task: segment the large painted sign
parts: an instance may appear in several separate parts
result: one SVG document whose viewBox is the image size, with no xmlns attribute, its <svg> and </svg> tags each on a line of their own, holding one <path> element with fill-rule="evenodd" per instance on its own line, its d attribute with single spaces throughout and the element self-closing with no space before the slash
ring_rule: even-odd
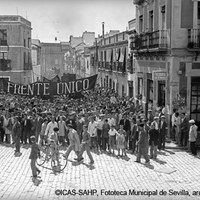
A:
<svg viewBox="0 0 200 200">
<path fill-rule="evenodd" d="M 22 85 L 10 82 L 9 81 L 5 83 L 4 84 L 3 88 L 4 92 L 17 95 L 34 96 L 43 96 L 62 95 L 67 95 L 79 93 L 83 91 L 93 89 L 95 86 L 97 78 L 97 75 L 95 75 L 90 77 L 79 79 L 73 81 L 67 82 L 37 82 L 30 84 L 26 85 Z"/>
</svg>

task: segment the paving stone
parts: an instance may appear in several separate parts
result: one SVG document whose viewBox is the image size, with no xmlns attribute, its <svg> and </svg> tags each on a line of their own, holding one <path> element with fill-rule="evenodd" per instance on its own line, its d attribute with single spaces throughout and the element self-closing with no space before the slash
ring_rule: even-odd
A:
<svg viewBox="0 0 200 200">
<path fill-rule="evenodd" d="M 144 164 L 144 159 L 141 159 L 142 164 L 135 163 L 136 157 L 135 155 L 128 154 L 129 159 L 128 161 L 121 158 L 112 157 L 105 154 L 98 155 L 92 152 L 95 162 L 94 167 L 92 168 L 88 166 L 89 160 L 86 154 L 84 154 L 84 162 L 76 166 L 74 160 L 75 154 L 74 152 L 70 155 L 68 164 L 63 173 L 55 175 L 50 169 L 50 163 L 45 163 L 46 168 L 40 167 L 42 181 L 38 187 L 34 185 L 31 179 L 30 158 L 29 160 L 30 148 L 21 148 L 22 156 L 18 157 L 14 157 L 14 149 L 0 144 L 0 156 L 1 160 L 0 165 L 0 200 L 8 199 L 7 200 L 17 199 L 21 200 L 26 199 L 43 200 L 50 199 L 94 199 L 143 199 L 200 199 L 200 196 L 193 196 L 191 192 L 195 190 L 200 191 L 200 172 L 199 168 L 200 164 L 200 159 L 191 155 L 187 152 L 174 149 L 159 152 L 158 157 L 159 161 L 151 160 L 150 166 Z M 158 195 L 149 197 L 145 195 L 129 195 L 125 196 L 109 195 L 100 195 L 102 189 L 108 190 L 125 191 L 129 192 L 129 190 L 144 191 L 146 190 L 151 191 L 158 190 L 158 192 L 163 190 L 169 192 L 170 189 L 179 192 L 183 189 L 190 192 L 191 196 L 177 195 L 166 196 Z M 87 190 L 96 189 L 98 192 L 98 196 L 86 195 L 81 196 L 77 195 L 56 195 L 54 190 L 63 190 L 66 189 Z M 159 172 L 155 170 L 160 168 L 176 170 L 173 173 L 169 174 Z"/>
</svg>

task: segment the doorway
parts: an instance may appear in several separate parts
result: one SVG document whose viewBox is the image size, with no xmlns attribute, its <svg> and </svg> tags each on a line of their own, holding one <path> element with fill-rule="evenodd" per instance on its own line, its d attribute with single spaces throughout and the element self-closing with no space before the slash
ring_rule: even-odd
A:
<svg viewBox="0 0 200 200">
<path fill-rule="evenodd" d="M 158 102 L 157 102 L 159 106 L 159 107 L 164 106 L 165 106 L 165 81 L 158 81 Z"/>
</svg>

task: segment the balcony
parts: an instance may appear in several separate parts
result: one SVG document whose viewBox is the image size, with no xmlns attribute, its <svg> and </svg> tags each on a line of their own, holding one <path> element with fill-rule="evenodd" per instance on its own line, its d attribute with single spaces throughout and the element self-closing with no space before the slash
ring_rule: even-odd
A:
<svg viewBox="0 0 200 200">
<path fill-rule="evenodd" d="M 147 51 L 151 52 L 156 51 L 167 51 L 167 46 L 168 48 L 167 41 L 167 30 L 157 30 L 159 31 L 150 32 L 138 35 L 136 35 L 133 39 L 133 40 L 130 45 L 131 50 L 136 51 L 143 52 L 143 51 L 147 52 Z"/>
<path fill-rule="evenodd" d="M 200 29 L 188 29 L 188 50 L 193 51 L 200 51 Z"/>
<path fill-rule="evenodd" d="M 133 62 L 132 60 L 133 58 L 129 59 L 128 58 L 127 68 L 127 72 L 131 74 L 133 74 L 134 73 Z"/>
<path fill-rule="evenodd" d="M 1 59 L 0 60 L 0 71 L 10 71 L 11 69 L 11 60 L 7 59 L 9 60 Z"/>
<path fill-rule="evenodd" d="M 7 40 L 4 40 L 0 39 L 0 46 L 7 46 Z"/>
</svg>

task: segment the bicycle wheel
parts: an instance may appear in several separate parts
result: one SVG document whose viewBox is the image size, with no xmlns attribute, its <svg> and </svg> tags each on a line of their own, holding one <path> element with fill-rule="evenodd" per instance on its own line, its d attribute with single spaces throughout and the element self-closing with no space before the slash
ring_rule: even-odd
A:
<svg viewBox="0 0 200 200">
<path fill-rule="evenodd" d="M 60 172 L 64 170 L 67 165 L 67 161 L 64 157 L 63 158 L 64 154 L 59 152 L 58 159 L 58 161 L 55 159 L 51 159 L 51 164 L 52 170 L 56 172 Z M 59 161 L 59 163 L 57 162 Z"/>
<path fill-rule="evenodd" d="M 46 156 L 45 150 L 47 149 L 41 149 L 40 152 L 40 157 L 37 158 L 36 162 L 38 166 L 40 166 L 44 164 L 46 159 L 45 160 Z"/>
</svg>

